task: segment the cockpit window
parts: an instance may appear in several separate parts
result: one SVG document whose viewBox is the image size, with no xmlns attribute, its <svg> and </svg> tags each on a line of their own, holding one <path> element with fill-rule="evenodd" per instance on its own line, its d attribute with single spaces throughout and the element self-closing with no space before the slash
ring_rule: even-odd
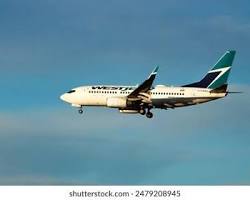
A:
<svg viewBox="0 0 250 200">
<path fill-rule="evenodd" d="M 75 90 L 71 90 L 68 92 L 66 92 L 70 94 L 71 93 L 75 92 Z"/>
</svg>

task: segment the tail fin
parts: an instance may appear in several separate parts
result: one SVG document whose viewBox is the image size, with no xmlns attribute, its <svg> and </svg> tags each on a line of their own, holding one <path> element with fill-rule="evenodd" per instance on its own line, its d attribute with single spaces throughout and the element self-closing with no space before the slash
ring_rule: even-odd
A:
<svg viewBox="0 0 250 200">
<path fill-rule="evenodd" d="M 204 78 L 198 82 L 193 83 L 186 85 L 182 86 L 185 87 L 192 87 L 207 88 L 212 89 L 221 88 L 221 87 L 226 89 L 227 87 L 227 80 L 230 73 L 231 68 L 234 58 L 236 51 L 232 50 L 228 50 L 217 62 L 209 72 L 208 70 L 208 72 Z"/>
</svg>

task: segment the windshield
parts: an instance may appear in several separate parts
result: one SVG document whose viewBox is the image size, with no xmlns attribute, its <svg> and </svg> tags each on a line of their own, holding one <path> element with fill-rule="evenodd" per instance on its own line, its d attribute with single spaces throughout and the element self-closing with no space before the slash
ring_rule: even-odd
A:
<svg viewBox="0 0 250 200">
<path fill-rule="evenodd" d="M 71 93 L 75 92 L 75 90 L 71 90 L 68 92 L 66 93 Z"/>
</svg>

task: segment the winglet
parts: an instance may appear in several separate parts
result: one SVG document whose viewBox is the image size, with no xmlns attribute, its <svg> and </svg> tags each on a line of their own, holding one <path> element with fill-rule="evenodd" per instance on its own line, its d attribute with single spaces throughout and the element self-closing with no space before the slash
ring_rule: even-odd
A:
<svg viewBox="0 0 250 200">
<path fill-rule="evenodd" d="M 158 64 L 153 71 L 151 73 L 149 77 L 153 76 L 151 75 L 156 75 L 159 68 Z"/>
<path fill-rule="evenodd" d="M 159 68 L 158 64 L 153 71 L 152 73 L 157 73 L 157 72 Z"/>
<path fill-rule="evenodd" d="M 156 76 L 157 72 L 159 68 L 159 66 L 157 66 L 152 72 L 149 76 L 148 79 L 147 79 L 142 83 L 132 92 L 127 96 L 130 97 L 137 97 L 137 95 L 141 92 L 147 92 L 152 86 L 154 80 Z"/>
</svg>

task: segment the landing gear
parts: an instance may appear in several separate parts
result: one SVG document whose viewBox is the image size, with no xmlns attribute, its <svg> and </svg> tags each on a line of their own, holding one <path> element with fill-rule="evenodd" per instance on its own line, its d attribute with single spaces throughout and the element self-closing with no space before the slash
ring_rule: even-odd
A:
<svg viewBox="0 0 250 200">
<path fill-rule="evenodd" d="M 153 117 L 153 113 L 151 112 L 150 111 L 152 107 L 148 107 L 146 114 L 147 119 L 148 118 L 152 118 Z"/>
<path fill-rule="evenodd" d="M 81 106 L 78 111 L 79 114 L 83 114 L 83 111 L 82 106 Z"/>
<path fill-rule="evenodd" d="M 142 107 L 139 111 L 139 112 L 141 115 L 145 115 L 146 113 L 145 109 L 143 108 Z"/>
<path fill-rule="evenodd" d="M 146 117 L 148 118 L 152 118 L 153 117 L 153 113 L 149 111 L 146 113 Z"/>
</svg>

